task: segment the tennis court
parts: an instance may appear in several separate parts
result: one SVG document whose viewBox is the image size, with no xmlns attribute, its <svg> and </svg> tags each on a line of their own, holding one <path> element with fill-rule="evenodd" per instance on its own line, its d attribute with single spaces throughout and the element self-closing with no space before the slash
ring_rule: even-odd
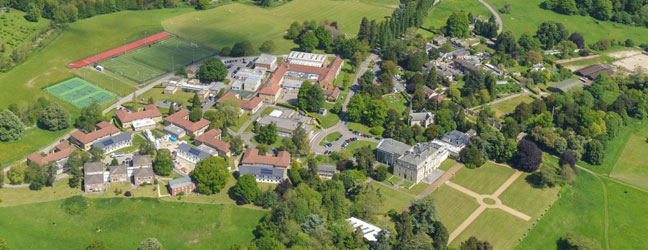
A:
<svg viewBox="0 0 648 250">
<path fill-rule="evenodd" d="M 116 98 L 116 95 L 98 87 L 89 82 L 77 77 L 74 77 L 44 89 L 44 91 L 57 97 L 80 108 L 86 107 L 95 102 L 99 104 L 105 103 Z"/>
<path fill-rule="evenodd" d="M 178 67 L 188 65 L 213 55 L 217 52 L 210 48 L 201 46 L 178 37 L 172 37 L 147 46 L 142 47 L 120 56 L 108 59 L 100 63 L 104 68 L 130 79 L 141 83 L 174 70 Z"/>
</svg>

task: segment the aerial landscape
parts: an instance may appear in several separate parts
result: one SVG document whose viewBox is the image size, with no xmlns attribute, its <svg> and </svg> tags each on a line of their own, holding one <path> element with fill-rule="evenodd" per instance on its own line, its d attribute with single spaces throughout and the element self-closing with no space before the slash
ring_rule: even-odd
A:
<svg viewBox="0 0 648 250">
<path fill-rule="evenodd" d="M 522 250 L 533 249 L 586 250 L 648 249 L 648 30 L 648 0 L 0 0 L 0 141 L 0 250 L 33 249 L 180 249 L 273 250 L 277 249 L 468 250 Z"/>
</svg>

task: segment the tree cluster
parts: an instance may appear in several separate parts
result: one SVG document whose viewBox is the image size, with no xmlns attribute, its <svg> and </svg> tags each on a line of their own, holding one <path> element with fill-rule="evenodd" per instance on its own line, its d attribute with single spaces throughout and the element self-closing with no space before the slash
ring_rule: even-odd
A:
<svg viewBox="0 0 648 250">
<path fill-rule="evenodd" d="M 648 26 L 648 3 L 641 0 L 594 0 L 590 1 L 576 0 L 546 0 L 541 5 L 541 7 L 555 11 L 555 12 L 567 15 L 588 15 L 599 20 L 606 21 L 611 21 L 624 24 L 639 26 Z"/>
</svg>

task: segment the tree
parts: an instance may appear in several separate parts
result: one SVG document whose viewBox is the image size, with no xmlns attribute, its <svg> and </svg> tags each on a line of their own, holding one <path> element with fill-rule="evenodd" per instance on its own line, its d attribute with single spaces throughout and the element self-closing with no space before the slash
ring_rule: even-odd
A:
<svg viewBox="0 0 648 250">
<path fill-rule="evenodd" d="M 268 41 L 264 41 L 259 48 L 259 52 L 260 51 L 264 53 L 271 53 L 275 50 L 276 46 L 272 40 L 266 40 Z"/>
<path fill-rule="evenodd" d="M 255 136 L 256 141 L 263 144 L 270 145 L 274 143 L 277 139 L 278 134 L 277 133 L 277 129 L 276 124 L 272 123 L 271 123 L 260 128 L 256 135 Z"/>
<path fill-rule="evenodd" d="M 141 242 L 137 249 L 138 250 L 163 250 L 165 249 L 161 243 L 155 238 L 149 238 Z"/>
<path fill-rule="evenodd" d="M 174 161 L 170 151 L 167 149 L 162 149 L 158 150 L 153 163 L 153 168 L 158 175 L 164 176 L 168 176 L 172 173 L 174 166 Z"/>
<path fill-rule="evenodd" d="M 119 162 L 117 158 L 113 158 L 111 161 L 110 166 L 118 166 L 119 164 Z"/>
<path fill-rule="evenodd" d="M 383 100 L 379 99 L 375 99 L 370 101 L 366 111 L 365 110 L 365 115 L 363 120 L 365 120 L 367 125 L 371 127 L 382 126 L 385 120 L 385 117 L 387 113 L 387 106 Z"/>
<path fill-rule="evenodd" d="M 170 106 L 168 113 L 168 115 L 171 115 L 175 113 L 176 112 L 175 107 L 175 103 L 171 103 Z"/>
<path fill-rule="evenodd" d="M 108 249 L 104 241 L 100 240 L 94 240 L 87 248 L 86 246 L 86 250 L 106 250 Z"/>
<path fill-rule="evenodd" d="M 356 150 L 354 154 L 355 159 L 356 157 L 357 167 L 359 170 L 363 170 L 366 173 L 373 168 L 373 165 L 375 162 L 376 157 L 375 156 L 372 149 L 368 146 L 366 147 L 362 147 Z"/>
<path fill-rule="evenodd" d="M 314 50 L 319 44 L 319 40 L 315 34 L 312 30 L 307 30 L 300 38 L 299 45 L 301 50 L 305 51 L 306 52 L 310 52 Z"/>
<path fill-rule="evenodd" d="M 240 41 L 242 42 L 235 43 L 231 50 L 230 55 L 232 57 L 238 57 L 249 56 L 254 54 L 254 48 L 250 41 Z"/>
<path fill-rule="evenodd" d="M 290 138 L 294 146 L 295 146 L 296 152 L 302 155 L 307 155 L 310 149 L 309 144 L 309 137 L 306 132 L 307 131 L 303 128 L 303 124 L 299 123 L 293 134 L 292 138 Z"/>
<path fill-rule="evenodd" d="M 146 138 L 139 146 L 139 154 L 144 155 L 149 155 L 153 157 L 156 153 L 156 148 L 155 143 L 147 139 Z"/>
<path fill-rule="evenodd" d="M 193 122 L 196 122 L 202 119 L 203 113 L 201 108 L 199 107 L 195 107 L 197 108 L 192 108 L 189 114 L 189 120 Z"/>
<path fill-rule="evenodd" d="M 295 22 L 292 23 L 289 28 L 286 32 L 285 38 L 290 39 L 296 39 L 304 28 L 300 23 L 295 21 Z"/>
<path fill-rule="evenodd" d="M 569 165 L 570 167 L 574 168 L 577 161 L 576 157 L 571 153 L 572 152 L 567 151 L 560 156 L 559 165 L 561 166 L 565 165 Z"/>
<path fill-rule="evenodd" d="M 321 87 L 317 84 L 313 84 L 309 81 L 304 81 L 301 86 L 299 90 L 297 103 L 297 107 L 305 110 L 311 112 L 318 112 L 321 107 L 324 100 L 324 96 Z"/>
<path fill-rule="evenodd" d="M 69 170 L 71 177 L 68 181 L 68 185 L 72 188 L 75 188 L 79 186 L 83 178 L 83 174 L 82 167 L 87 160 L 88 162 L 89 154 L 84 152 L 78 151 L 74 151 L 69 156 L 65 166 Z"/>
<path fill-rule="evenodd" d="M 497 37 L 496 47 L 496 51 L 500 53 L 509 54 L 510 54 L 517 50 L 518 45 L 516 40 L 515 37 L 512 32 L 508 31 L 506 31 L 502 33 Z"/>
<path fill-rule="evenodd" d="M 600 244 L 597 240 L 583 236 L 575 235 L 568 233 L 566 236 L 561 238 L 558 242 L 558 249 L 571 250 L 581 250 L 579 249 L 588 250 L 601 250 L 602 248 Z"/>
<path fill-rule="evenodd" d="M 260 191 L 259 190 L 256 180 L 254 176 L 250 174 L 245 174 L 247 175 L 240 176 L 236 183 L 233 187 L 233 195 L 236 199 L 238 204 L 246 204 L 253 203 L 256 199 Z"/>
<path fill-rule="evenodd" d="M 364 101 L 363 95 L 359 94 L 352 96 L 347 107 L 347 117 L 349 121 L 356 122 L 360 122 L 363 116 L 363 114 L 366 108 L 366 105 Z"/>
<path fill-rule="evenodd" d="M 240 155 L 243 151 L 243 141 L 240 136 L 236 136 L 232 138 L 230 142 L 230 148 L 232 152 L 236 155 Z"/>
<path fill-rule="evenodd" d="M 4 238 L 0 238 L 0 250 L 10 250 L 10 248 L 8 244 Z"/>
<path fill-rule="evenodd" d="M 20 139 L 22 136 L 23 130 L 23 126 L 19 118 L 12 112 L 8 110 L 4 110 L 0 112 L 0 141 L 5 142 L 14 141 Z"/>
<path fill-rule="evenodd" d="M 474 147 L 466 147 L 460 151 L 460 157 L 461 161 L 465 164 L 467 168 L 476 168 L 482 166 L 485 162 L 484 156 L 482 154 L 480 150 Z"/>
<path fill-rule="evenodd" d="M 543 163 L 538 171 L 531 174 L 527 179 L 534 186 L 539 188 L 552 187 L 560 183 L 561 177 L 559 173 L 557 168 L 552 165 L 548 163 Z"/>
<path fill-rule="evenodd" d="M 583 49 L 585 45 L 585 40 L 583 36 L 579 33 L 575 32 L 569 36 L 568 40 L 576 44 L 579 49 Z"/>
<path fill-rule="evenodd" d="M 7 173 L 7 177 L 9 180 L 11 184 L 21 184 L 24 182 L 25 176 L 26 166 L 22 165 L 16 165 L 18 166 L 11 167 L 9 171 Z"/>
<path fill-rule="evenodd" d="M 228 172 L 227 164 L 223 158 L 217 157 L 209 157 L 197 163 L 195 169 L 191 172 L 191 176 L 192 180 L 196 183 L 197 191 L 204 194 L 212 194 L 219 193 L 224 186 L 227 182 L 230 175 L 229 170 Z"/>
<path fill-rule="evenodd" d="M 593 140 L 589 142 L 588 142 L 585 147 L 585 154 L 583 155 L 583 159 L 587 162 L 594 165 L 601 165 L 605 156 L 605 150 L 603 144 L 597 140 Z"/>
<path fill-rule="evenodd" d="M 487 241 L 481 241 L 476 238 L 476 237 L 472 236 L 471 237 L 466 240 L 466 241 L 462 242 L 459 249 L 462 250 L 492 250 L 493 248 L 491 244 Z"/>
<path fill-rule="evenodd" d="M 333 41 L 333 37 L 331 31 L 327 29 L 322 25 L 321 24 L 314 32 L 316 36 L 318 39 L 319 43 L 318 47 L 326 51 L 329 50 Z"/>
<path fill-rule="evenodd" d="M 201 82 L 205 82 L 220 81 L 224 80 L 226 76 L 228 71 L 226 67 L 220 59 L 214 58 L 206 59 L 200 67 L 196 74 L 196 76 Z"/>
<path fill-rule="evenodd" d="M 389 170 L 388 172 L 388 167 L 385 165 L 380 165 L 374 169 L 373 174 L 373 178 L 378 181 L 384 181 L 387 177 Z"/>
<path fill-rule="evenodd" d="M 536 36 L 541 43 L 543 44 L 545 49 L 550 49 L 560 42 L 568 38 L 569 34 L 565 27 L 562 23 L 558 23 L 551 21 L 546 21 L 541 24 L 536 32 Z"/>
<path fill-rule="evenodd" d="M 538 148 L 536 144 L 529 140 L 523 139 L 518 144 L 518 149 L 514 158 L 514 166 L 521 171 L 530 172 L 537 170 L 542 162 L 542 151 Z"/>
<path fill-rule="evenodd" d="M 450 37 L 455 37 L 464 38 L 470 35 L 470 31 L 469 26 L 470 22 L 465 12 L 461 11 L 462 12 L 453 12 L 448 19 L 446 23 L 446 34 Z"/>
<path fill-rule="evenodd" d="M 31 22 L 38 22 L 38 21 L 41 16 L 41 9 L 33 2 L 32 2 L 27 5 L 27 12 L 24 17 L 27 20 Z"/>
<path fill-rule="evenodd" d="M 92 157 L 92 161 L 97 162 L 103 161 L 103 160 L 105 157 L 105 153 L 103 149 L 97 147 L 93 147 L 88 151 Z"/>
<path fill-rule="evenodd" d="M 540 41 L 527 32 L 524 32 L 520 37 L 518 41 L 518 44 L 527 51 L 532 50 L 540 50 L 541 45 Z"/>
<path fill-rule="evenodd" d="M 42 111 L 38 121 L 42 128 L 48 130 L 52 131 L 56 131 L 68 128 L 70 125 L 70 116 L 67 110 L 63 109 L 61 106 L 56 103 L 52 103 L 46 107 Z"/>
</svg>

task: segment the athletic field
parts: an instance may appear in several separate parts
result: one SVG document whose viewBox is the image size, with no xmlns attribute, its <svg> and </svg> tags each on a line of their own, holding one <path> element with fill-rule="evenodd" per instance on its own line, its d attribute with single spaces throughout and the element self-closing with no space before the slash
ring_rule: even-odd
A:
<svg viewBox="0 0 648 250">
<path fill-rule="evenodd" d="M 216 51 L 210 48 L 204 47 L 177 37 L 173 37 L 150 45 L 134 50 L 123 55 L 108 59 L 100 63 L 104 68 L 118 74 L 135 81 L 141 83 L 166 73 L 174 70 L 180 66 L 185 66 L 194 62 L 199 61 L 207 57 L 214 55 Z"/>
<path fill-rule="evenodd" d="M 116 98 L 116 95 L 98 87 L 89 82 L 77 77 L 74 77 L 44 89 L 44 91 L 76 106 L 76 107 L 83 108 L 88 106 L 94 102 L 102 104 Z"/>
</svg>

